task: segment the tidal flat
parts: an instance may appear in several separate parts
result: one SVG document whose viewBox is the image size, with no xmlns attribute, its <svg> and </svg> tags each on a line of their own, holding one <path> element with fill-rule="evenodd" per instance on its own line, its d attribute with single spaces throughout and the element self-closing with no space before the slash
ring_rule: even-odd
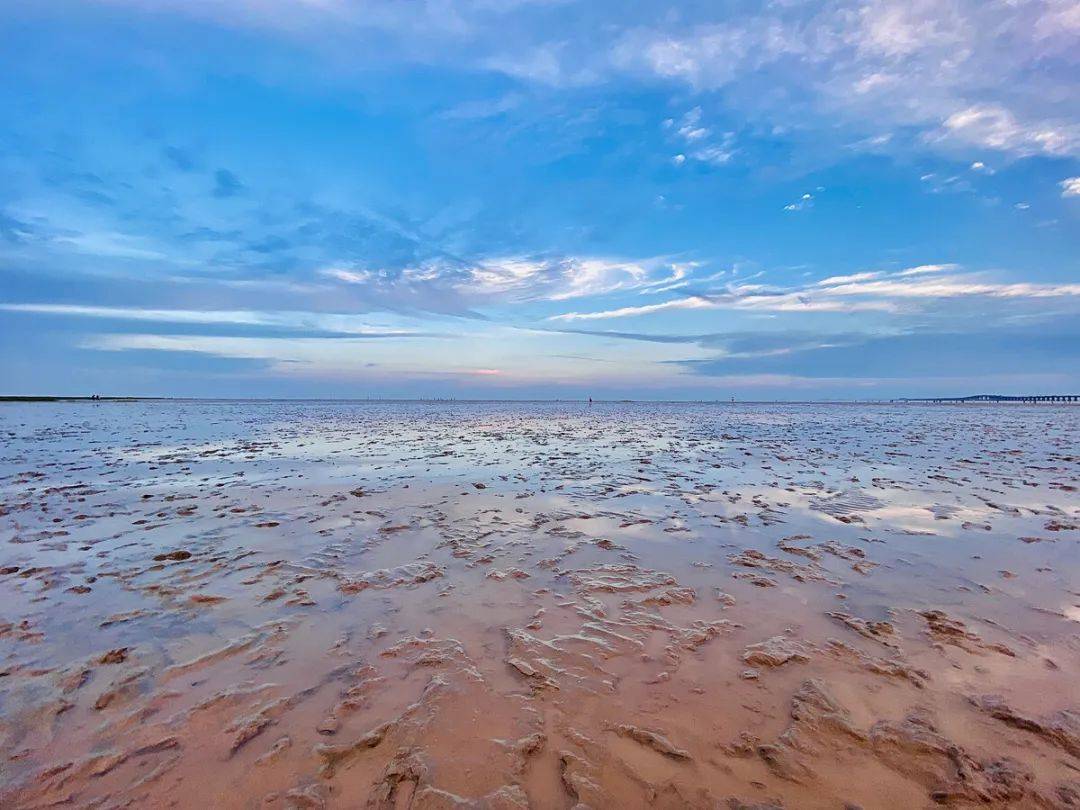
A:
<svg viewBox="0 0 1080 810">
<path fill-rule="evenodd" d="M 1028 406 L 157 401 L 0 404 L 0 806 L 7 808 L 767 808 L 1080 807 L 1080 407 Z"/>
</svg>

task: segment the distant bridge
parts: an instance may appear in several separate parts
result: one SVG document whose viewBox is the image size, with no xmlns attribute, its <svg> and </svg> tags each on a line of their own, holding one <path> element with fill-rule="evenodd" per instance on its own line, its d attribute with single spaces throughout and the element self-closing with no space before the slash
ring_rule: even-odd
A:
<svg viewBox="0 0 1080 810">
<path fill-rule="evenodd" d="M 963 397 L 898 398 L 893 402 L 955 403 L 1004 402 L 1037 403 L 1075 403 L 1080 402 L 1080 394 L 1036 395 L 1028 395 L 1012 396 L 993 394 L 979 394 Z"/>
</svg>

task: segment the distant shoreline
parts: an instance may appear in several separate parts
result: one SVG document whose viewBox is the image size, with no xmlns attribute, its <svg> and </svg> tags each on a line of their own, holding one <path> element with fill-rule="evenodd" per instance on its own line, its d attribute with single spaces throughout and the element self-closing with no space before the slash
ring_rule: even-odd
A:
<svg viewBox="0 0 1080 810">
<path fill-rule="evenodd" d="M 172 403 L 253 403 L 331 403 L 354 404 L 358 403 L 383 404 L 405 403 L 416 404 L 524 404 L 533 403 L 599 405 L 624 404 L 770 405 L 974 405 L 978 406 L 997 405 L 1077 405 L 1077 402 L 1053 401 L 1034 401 L 1020 397 L 1003 400 L 979 400 L 956 397 L 926 398 L 838 399 L 802 400 L 700 399 L 673 400 L 655 399 L 607 399 L 567 398 L 535 399 L 405 398 L 313 398 L 199 397 L 99 396 L 1 395 L 0 404 L 67 403 L 130 403 L 149 402 Z"/>
<path fill-rule="evenodd" d="M 103 402 L 107 401 L 116 402 L 159 401 L 171 401 L 175 398 L 158 397 L 117 397 L 101 396 L 97 397 L 85 396 L 19 396 L 0 396 L 0 402 L 24 402 L 28 403 L 39 402 Z M 174 401 L 183 401 L 180 397 Z"/>
</svg>

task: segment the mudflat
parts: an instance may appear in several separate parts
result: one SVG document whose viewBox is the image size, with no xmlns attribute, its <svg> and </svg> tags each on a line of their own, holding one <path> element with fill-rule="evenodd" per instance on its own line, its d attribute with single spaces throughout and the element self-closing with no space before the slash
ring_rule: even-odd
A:
<svg viewBox="0 0 1080 810">
<path fill-rule="evenodd" d="M 450 403 L 61 402 L 0 404 L 0 807 L 265 808 L 765 808 L 1080 807 L 1080 409 L 1066 406 L 977 406 Z"/>
</svg>

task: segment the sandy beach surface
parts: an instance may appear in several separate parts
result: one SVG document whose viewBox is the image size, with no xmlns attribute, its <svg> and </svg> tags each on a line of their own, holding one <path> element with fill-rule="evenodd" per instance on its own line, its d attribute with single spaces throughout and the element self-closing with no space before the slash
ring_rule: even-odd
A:
<svg viewBox="0 0 1080 810">
<path fill-rule="evenodd" d="M 137 402 L 0 405 L 0 806 L 136 808 L 767 808 L 1080 807 L 1080 409 L 1073 407 L 829 405 Z"/>
</svg>

